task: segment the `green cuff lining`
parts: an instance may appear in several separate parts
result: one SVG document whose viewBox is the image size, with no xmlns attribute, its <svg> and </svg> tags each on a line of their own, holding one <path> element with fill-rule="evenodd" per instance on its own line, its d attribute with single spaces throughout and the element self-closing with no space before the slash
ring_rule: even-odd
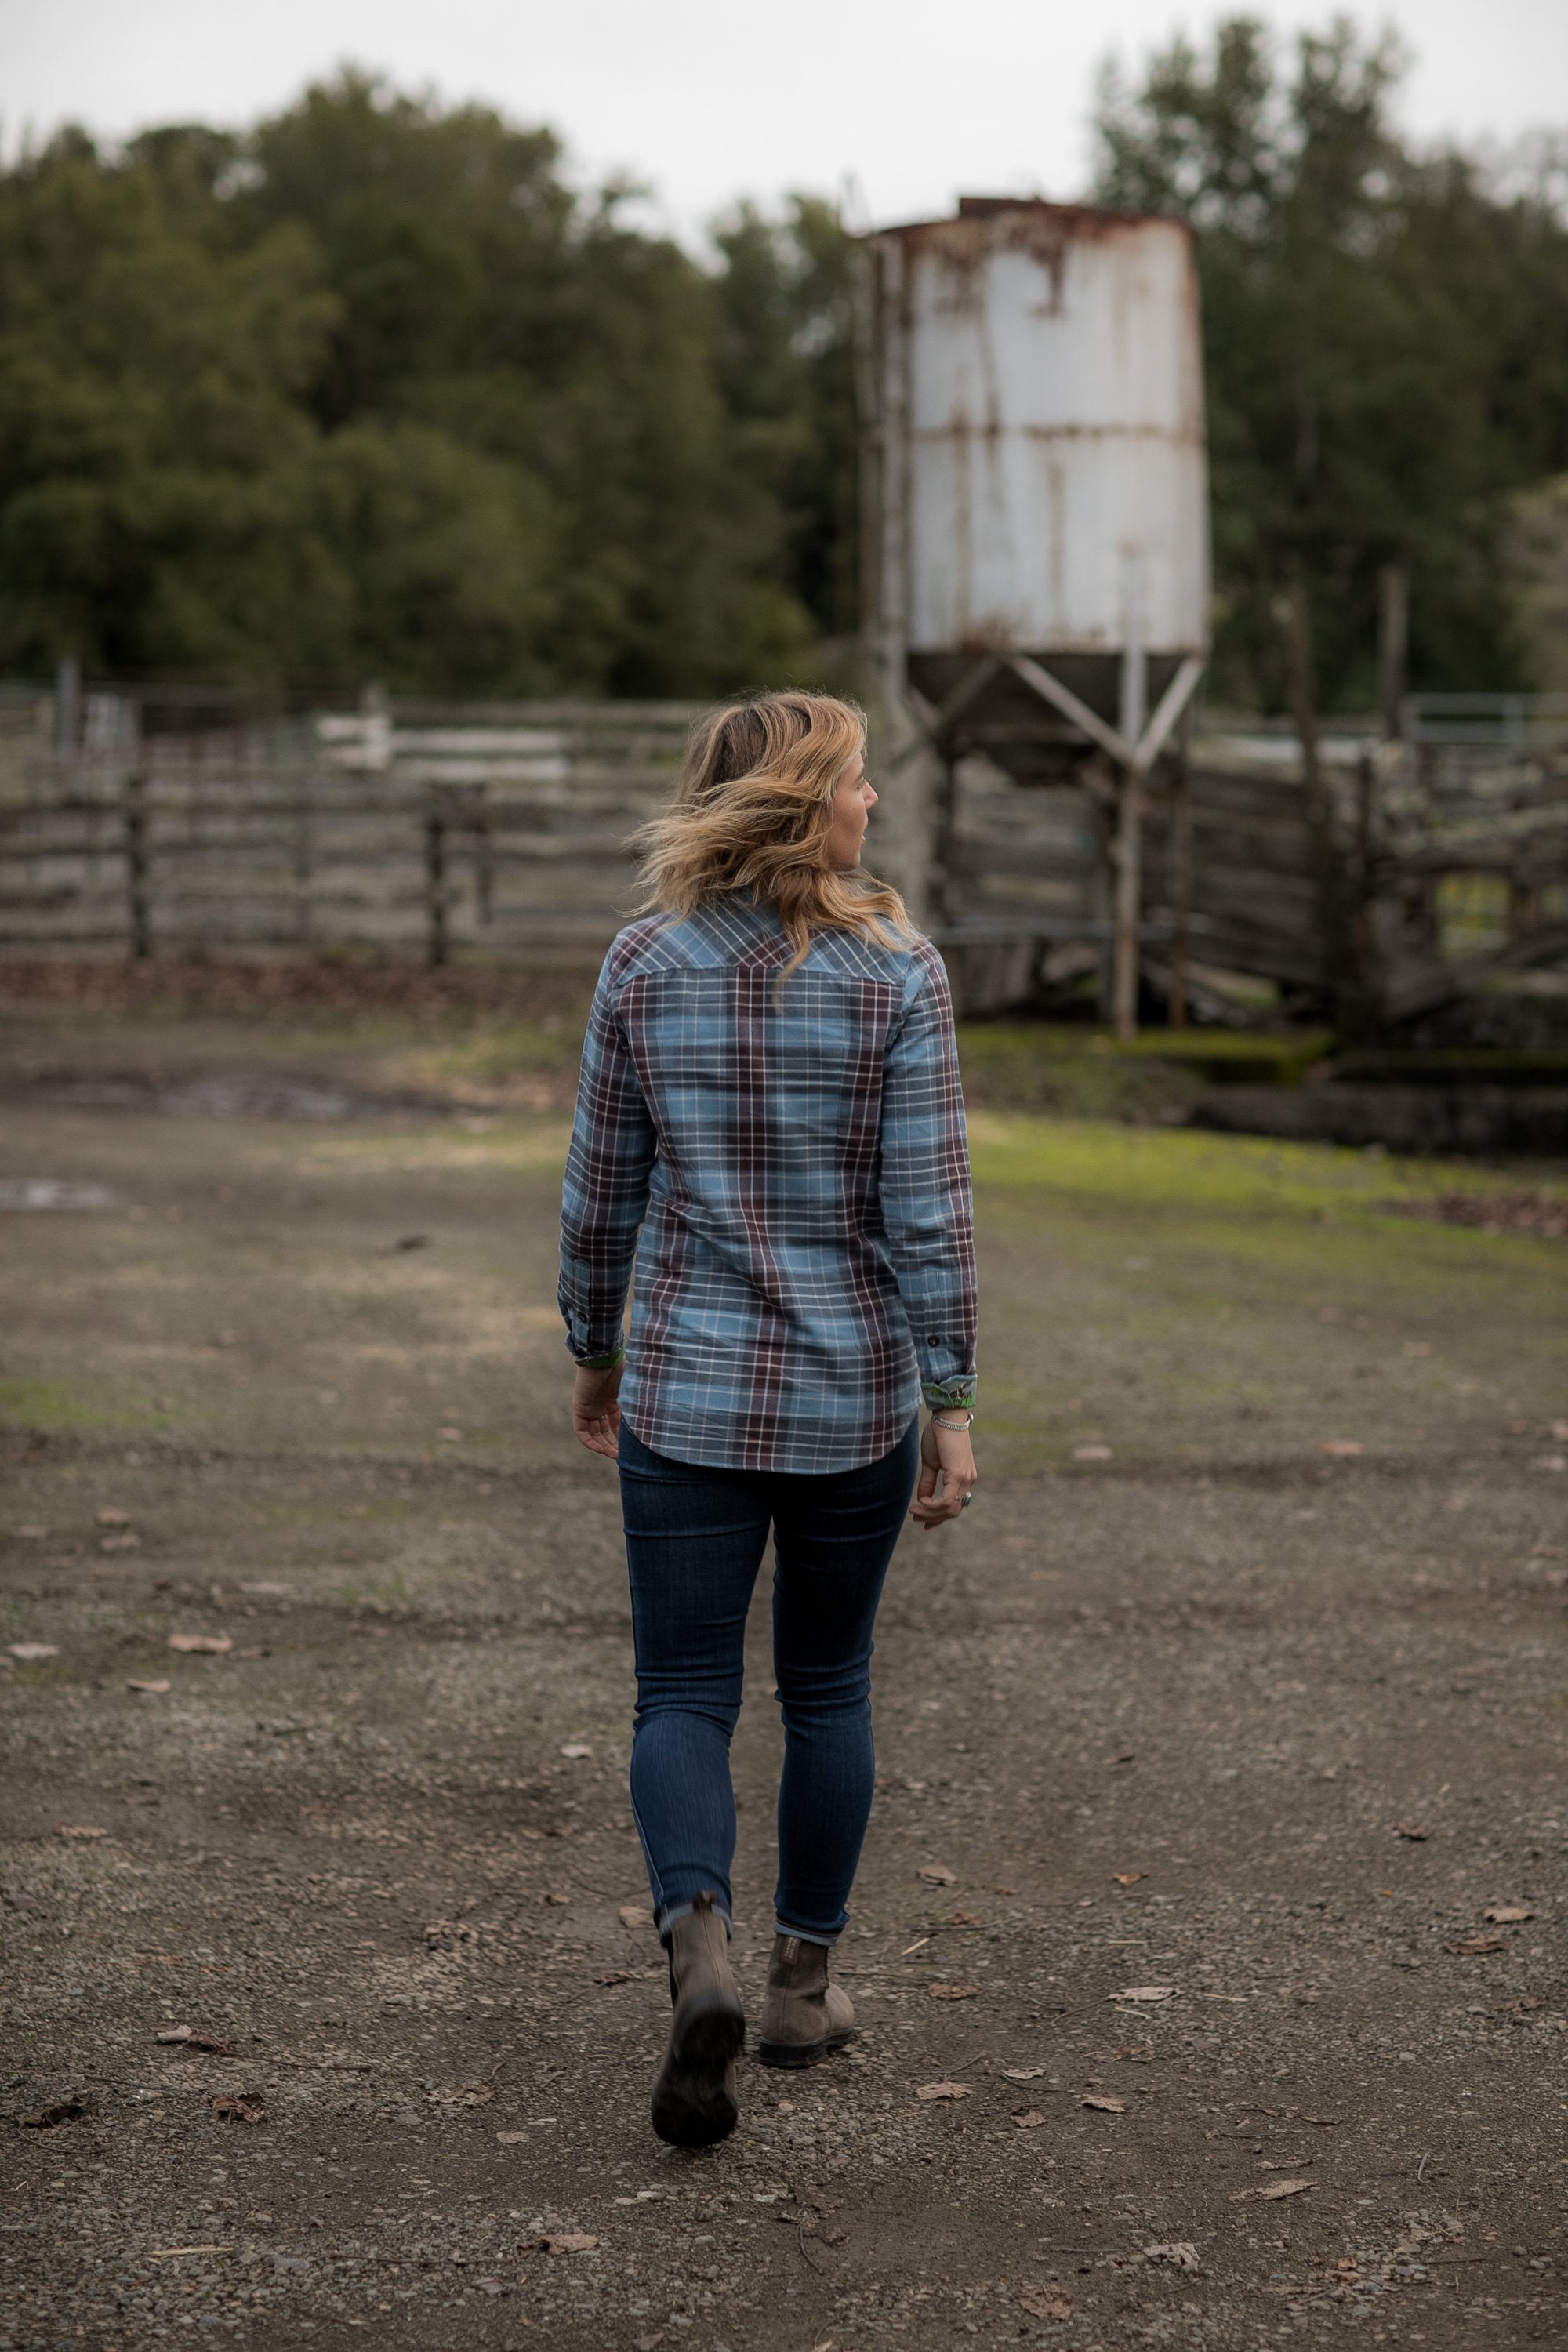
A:
<svg viewBox="0 0 1568 2352">
<path fill-rule="evenodd" d="M 612 1369 L 623 1360 L 626 1351 L 624 1344 L 612 1353 L 605 1355 L 584 1358 L 578 1358 L 574 1360 L 579 1369 L 596 1370 Z"/>
</svg>

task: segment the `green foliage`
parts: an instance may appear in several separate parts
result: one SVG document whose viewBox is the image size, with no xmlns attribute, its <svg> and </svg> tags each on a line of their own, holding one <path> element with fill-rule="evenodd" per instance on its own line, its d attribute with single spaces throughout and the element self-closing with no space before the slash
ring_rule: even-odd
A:
<svg viewBox="0 0 1568 2352">
<path fill-rule="evenodd" d="M 1347 20 L 1299 38 L 1293 78 L 1282 77 L 1260 22 L 1242 16 L 1219 26 L 1205 55 L 1180 38 L 1154 57 L 1136 91 L 1108 73 L 1100 98 L 1098 197 L 1114 205 L 1186 213 L 1198 234 L 1205 315 L 1219 617 L 1215 656 L 1220 691 L 1245 704 L 1280 707 L 1284 682 L 1272 601 L 1298 562 L 1310 584 L 1321 689 L 1329 704 L 1366 708 L 1372 701 L 1377 568 L 1402 562 L 1412 572 L 1412 684 L 1457 688 L 1530 684 L 1501 552 L 1508 494 L 1568 464 L 1568 226 L 1541 190 L 1509 194 L 1462 154 L 1416 155 L 1394 135 L 1387 110 L 1403 62 L 1391 36 L 1363 44 Z"/>
<path fill-rule="evenodd" d="M 401 691 L 705 693 L 798 671 L 816 639 L 845 624 L 852 451 L 844 235 L 829 207 L 801 199 L 777 225 L 749 213 L 721 234 L 717 269 L 628 225 L 625 188 L 581 200 L 563 183 L 557 141 L 477 106 L 444 110 L 348 73 L 244 137 L 170 127 L 109 155 L 73 131 L 0 174 L 0 667 L 40 672 L 69 650 L 97 672 L 179 673 L 299 684 L 376 678 Z"/>
</svg>

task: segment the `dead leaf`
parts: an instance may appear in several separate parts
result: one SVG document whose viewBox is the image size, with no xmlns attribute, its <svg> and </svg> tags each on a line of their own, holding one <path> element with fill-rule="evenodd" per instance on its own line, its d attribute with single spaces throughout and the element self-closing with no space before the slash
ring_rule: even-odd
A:
<svg viewBox="0 0 1568 2352">
<path fill-rule="evenodd" d="M 66 2123 L 82 2118 L 88 2112 L 86 2101 L 73 2097 L 29 2115 L 16 2116 L 16 2121 L 19 2126 L 52 2130 Z"/>
<path fill-rule="evenodd" d="M 159 2043 L 186 2047 L 214 2054 L 237 2055 L 236 2045 L 231 2042 L 206 2033 L 187 2025 L 158 2030 L 155 2037 Z"/>
<path fill-rule="evenodd" d="M 1109 1997 L 1116 2000 L 1146 2003 L 1161 2002 L 1173 1997 L 1176 1988 L 1169 1985 L 1148 1985 L 1125 1989 Z"/>
<path fill-rule="evenodd" d="M 1114 1883 L 1125 1887 L 1140 1883 L 1147 1877 L 1148 1874 L 1141 1871 L 1113 1874 Z"/>
<path fill-rule="evenodd" d="M 504 2146 L 512 2146 L 525 2143 L 528 2137 L 527 2132 L 519 2130 L 498 2130 L 495 2135 L 498 2143 Z"/>
<path fill-rule="evenodd" d="M 1010 2118 L 1016 2128 L 1023 2129 L 1031 2129 L 1040 2126 L 1046 2121 L 1043 2113 L 1037 2109 L 1032 2108 L 1015 2112 Z"/>
<path fill-rule="evenodd" d="M 126 1686 L 129 1690 L 150 1694 L 163 1694 L 170 1691 L 172 1685 L 168 1679 L 146 1679 L 133 1678 L 127 1682 Z"/>
<path fill-rule="evenodd" d="M 642 1979 L 643 1971 L 626 1969 L 618 1969 L 595 1976 L 595 1982 L 602 1986 L 616 1986 Z"/>
<path fill-rule="evenodd" d="M 1352 1458 L 1360 1455 L 1365 1451 L 1362 1442 L 1345 1439 L 1331 1439 L 1319 1442 L 1317 1449 L 1320 1454 L 1335 1458 Z"/>
<path fill-rule="evenodd" d="M 472 1925 L 439 1919 L 427 1925 L 423 1931 L 423 1939 L 426 1948 L 430 1951 L 449 1952 L 478 1943 L 479 1931 Z"/>
<path fill-rule="evenodd" d="M 641 2335 L 634 2340 L 634 2352 L 657 2352 L 657 2347 L 666 2340 L 663 2329 Z"/>
<path fill-rule="evenodd" d="M 1109 1445 L 1095 1444 L 1086 1444 L 1074 1446 L 1071 1451 L 1074 1461 L 1093 1462 L 1108 1461 L 1112 1458 L 1112 1450 Z"/>
<path fill-rule="evenodd" d="M 478 2291 L 492 2297 L 498 2297 L 504 2294 L 509 2291 L 505 2283 L 496 2277 L 476 2279 L 474 2283 Z"/>
<path fill-rule="evenodd" d="M 637 1932 L 651 1928 L 654 1925 L 652 1912 L 645 1906 L 629 1903 L 619 1906 L 618 1916 L 623 1927 L 630 1932 Z"/>
<path fill-rule="evenodd" d="M 1055 2285 L 1038 2285 L 1021 2288 L 1018 2294 L 1019 2305 L 1031 2317 L 1065 2323 L 1071 2319 L 1073 2311 L 1072 2299 L 1067 2292 Z"/>
<path fill-rule="evenodd" d="M 1498 1952 L 1505 1948 L 1505 1939 L 1498 1936 L 1486 1936 L 1478 1934 L 1447 1944 L 1444 1948 L 1450 1953 L 1461 1955 L 1479 1955 Z"/>
<path fill-rule="evenodd" d="M 1079 2099 L 1079 2105 L 1082 2108 L 1113 2114 L 1123 2114 L 1126 2110 L 1126 2102 L 1120 2097 L 1098 2095 L 1086 2095 Z"/>
<path fill-rule="evenodd" d="M 1316 2184 L 1310 2179 L 1291 2179 L 1273 2182 L 1262 2187 L 1242 2190 L 1233 2194 L 1232 2201 L 1275 2201 L 1310 2190 Z"/>
<path fill-rule="evenodd" d="M 978 1997 L 981 1989 L 975 1984 L 950 1982 L 933 1982 L 928 1985 L 928 1997 L 943 2000 L 960 2000 Z"/>
<path fill-rule="evenodd" d="M 600 2242 L 596 2236 L 580 2232 L 565 2232 L 544 2236 L 538 2242 L 544 2252 L 552 2257 L 592 2251 L 598 2247 Z"/>
<path fill-rule="evenodd" d="M 1521 1905 L 1495 1905 L 1486 1908 L 1482 1916 L 1492 1925 L 1519 1924 L 1531 1919 L 1534 1915 L 1531 1908 Z"/>
<path fill-rule="evenodd" d="M 981 1925 L 980 1916 L 960 1910 L 950 1916 L 949 1924 L 955 1926 Z"/>
<path fill-rule="evenodd" d="M 127 1527 L 131 1521 L 132 1514 L 125 1510 L 112 1507 L 101 1507 L 95 1513 L 97 1524 L 102 1527 L 115 1528 Z"/>
<path fill-rule="evenodd" d="M 174 1634 L 168 1637 L 167 1646 L 181 1654 L 226 1654 L 234 1647 L 232 1637 L 219 1635 L 189 1634 Z"/>
<path fill-rule="evenodd" d="M 24 1663 L 38 1661 L 61 1654 L 58 1646 L 46 1643 L 24 1641 L 6 1645 L 6 1654 Z"/>
<path fill-rule="evenodd" d="M 581 1743 L 570 1743 L 562 1747 L 559 1751 L 563 1758 L 573 1760 L 581 1760 L 592 1759 L 594 1751 L 591 1746 Z"/>
<path fill-rule="evenodd" d="M 212 2113 L 221 2121 L 256 2126 L 268 2119 L 263 2095 L 258 2092 L 217 2095 L 211 2101 Z"/>
<path fill-rule="evenodd" d="M 1135 1759 L 1135 1751 L 1122 1751 L 1110 1757 L 1106 1760 L 1108 1766 L 1118 1766 L 1129 1763 Z"/>
<path fill-rule="evenodd" d="M 1036 2080 L 1045 2075 L 1047 2069 L 1042 2065 L 1026 2068 L 1005 2068 L 1001 2070 L 1004 2079 L 1022 2083 Z"/>
<path fill-rule="evenodd" d="M 956 1883 L 957 1874 L 946 1866 L 937 1863 L 920 1866 L 917 1875 L 925 1883 L 939 1885 L 948 1885 Z"/>
<path fill-rule="evenodd" d="M 488 2103 L 495 2096 L 495 2085 L 489 2083 L 467 2082 L 450 2089 L 432 2089 L 427 2095 L 434 2103 L 472 2108 Z"/>
<path fill-rule="evenodd" d="M 1152 2262 L 1162 2261 L 1170 2263 L 1178 2269 L 1189 2272 L 1196 2271 L 1200 2265 L 1195 2245 L 1189 2242 L 1152 2242 L 1142 2249 L 1145 2258 Z"/>
<path fill-rule="evenodd" d="M 95 1826 L 76 1824 L 56 1824 L 56 1833 L 67 1838 L 88 1840 L 95 1840 L 107 1837 L 110 1834 L 106 1829 Z"/>
<path fill-rule="evenodd" d="M 1424 1842 L 1428 1838 L 1428 1832 L 1424 1825 L 1397 1822 L 1393 1826 L 1394 1832 L 1411 1842 Z"/>
<path fill-rule="evenodd" d="M 928 2102 L 954 2101 L 968 2097 L 971 2094 L 969 2086 L 951 2082 L 938 2081 L 918 2086 L 915 2095 L 918 2099 Z"/>
</svg>

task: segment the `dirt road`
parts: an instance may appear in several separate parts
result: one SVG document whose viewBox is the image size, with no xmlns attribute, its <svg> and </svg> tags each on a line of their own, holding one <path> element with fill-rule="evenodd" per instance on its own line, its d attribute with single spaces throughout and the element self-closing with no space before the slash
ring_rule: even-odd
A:
<svg viewBox="0 0 1568 2352">
<path fill-rule="evenodd" d="M 1115 1128 L 976 1120 L 985 1319 L 982 1496 L 963 1528 L 900 1549 L 878 1646 L 879 1806 L 841 1968 L 864 2030 L 840 2059 L 800 2078 L 744 2067 L 742 2130 L 700 2158 L 660 2148 L 645 2115 L 667 2001 L 626 1800 L 630 1644 L 612 1476 L 569 1445 L 552 1281 L 558 1118 L 283 1121 L 13 1102 L 0 1126 L 5 1266 L 4 1563 L 5 2061 L 0 2347 L 197 2341 L 396 2347 L 792 2352 L 1016 2344 L 1255 2347 L 1341 2338 L 1453 2348 L 1564 2343 L 1564 1804 L 1568 1245 L 1384 1214 L 1434 1181 L 1355 1156 Z M 753 2001 L 763 1961 L 776 1734 L 759 1608 L 751 1701 L 738 1736 L 740 1967 Z"/>
</svg>

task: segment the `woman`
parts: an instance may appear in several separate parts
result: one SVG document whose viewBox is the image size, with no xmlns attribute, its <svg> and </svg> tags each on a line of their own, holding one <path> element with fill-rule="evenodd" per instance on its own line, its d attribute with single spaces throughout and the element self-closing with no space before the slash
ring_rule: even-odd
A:
<svg viewBox="0 0 1568 2352">
<path fill-rule="evenodd" d="M 779 1798 L 775 1937 L 756 2056 L 773 2066 L 811 2065 L 853 2033 L 852 2005 L 826 1973 L 863 1842 L 874 1785 L 868 1673 L 875 1610 L 906 1509 L 927 1532 L 955 1518 L 973 1496 L 975 1297 L 968 1167 L 950 1002 L 941 959 L 911 928 L 897 893 L 858 874 L 874 792 L 864 772 L 864 716 L 842 700 L 792 691 L 720 709 L 697 729 L 671 808 L 642 835 L 650 916 L 620 932 L 606 959 L 590 1017 L 564 1188 L 560 1301 L 575 1364 L 573 1424 L 585 1447 L 620 1463 L 638 1690 L 629 1781 L 675 2011 L 651 2108 L 661 2138 L 689 2147 L 722 2138 L 737 2123 L 734 2063 L 745 2024 L 728 1956 L 735 1819 L 728 1748 L 742 1701 L 743 1627 L 771 1524 L 774 1536 L 773 1641 L 785 1743 Z M 627 1284 L 635 1288 L 629 1341 L 621 1341 Z"/>
</svg>

